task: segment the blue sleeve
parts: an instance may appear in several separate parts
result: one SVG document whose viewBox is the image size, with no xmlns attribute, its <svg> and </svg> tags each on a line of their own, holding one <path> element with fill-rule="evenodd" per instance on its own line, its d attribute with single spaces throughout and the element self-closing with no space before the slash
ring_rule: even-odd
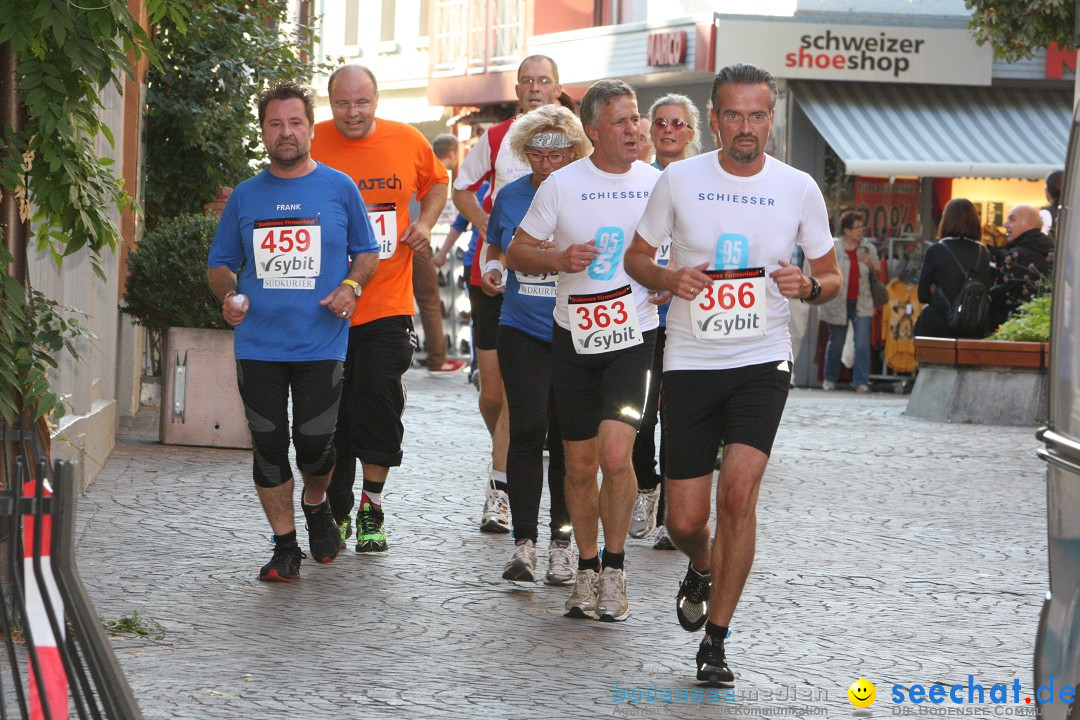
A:
<svg viewBox="0 0 1080 720">
<path fill-rule="evenodd" d="M 234 191 L 227 201 L 214 236 L 208 259 L 208 268 L 227 266 L 236 274 L 245 260 L 244 248 L 239 226 L 239 198 L 243 193 Z"/>
<path fill-rule="evenodd" d="M 343 191 L 343 202 L 345 203 L 348 220 L 348 235 L 347 252 L 350 257 L 365 253 L 378 252 L 379 249 L 362 196 L 358 188 L 352 182 L 342 183 Z"/>
<path fill-rule="evenodd" d="M 505 205 L 503 201 L 504 194 L 500 194 L 498 198 L 496 199 L 489 218 L 487 237 L 490 243 L 491 240 L 505 255 L 511 238 L 504 237 L 507 233 L 508 228 L 504 226 L 503 220 Z"/>
<path fill-rule="evenodd" d="M 463 215 L 459 213 L 456 218 L 450 226 L 455 229 L 460 233 L 464 233 L 469 227 L 469 222 Z"/>
</svg>

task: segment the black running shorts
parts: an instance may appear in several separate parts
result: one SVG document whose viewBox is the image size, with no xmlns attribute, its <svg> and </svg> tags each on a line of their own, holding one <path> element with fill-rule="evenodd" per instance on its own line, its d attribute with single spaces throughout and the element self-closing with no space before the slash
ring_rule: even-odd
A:
<svg viewBox="0 0 1080 720">
<path fill-rule="evenodd" d="M 478 286 L 469 284 L 470 309 L 472 320 L 472 332 L 474 347 L 480 350 L 496 350 L 498 329 L 503 298 L 501 294 L 494 297 L 488 295 Z"/>
<path fill-rule="evenodd" d="M 686 370 L 668 371 L 663 373 L 662 419 L 665 442 L 665 476 L 672 479 L 685 479 L 711 475 L 721 441 L 726 445 L 737 443 L 752 446 L 769 456 L 786 402 L 790 385 L 791 365 L 789 361 L 773 361 L 762 364 L 723 370 Z"/>
<path fill-rule="evenodd" d="M 618 420 L 639 429 L 646 398 L 647 384 L 652 364 L 656 334 L 655 329 L 642 333 L 643 342 L 633 347 L 606 353 L 588 355 L 575 353 L 570 332 L 553 322 L 553 380 L 557 413 L 564 440 L 581 441 L 596 437 L 600 422 L 605 419 Z"/>
</svg>

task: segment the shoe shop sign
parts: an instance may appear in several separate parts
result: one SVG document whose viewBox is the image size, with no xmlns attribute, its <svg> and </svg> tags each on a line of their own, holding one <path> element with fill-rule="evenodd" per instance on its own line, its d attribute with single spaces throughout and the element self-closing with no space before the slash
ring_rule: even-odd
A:
<svg viewBox="0 0 1080 720">
<path fill-rule="evenodd" d="M 991 46 L 978 46 L 969 29 L 856 25 L 783 21 L 749 21 L 720 19 L 717 26 L 716 68 L 736 62 L 746 62 L 761 66 L 780 78 L 801 79 L 969 85 L 990 85 L 993 59 Z"/>
</svg>

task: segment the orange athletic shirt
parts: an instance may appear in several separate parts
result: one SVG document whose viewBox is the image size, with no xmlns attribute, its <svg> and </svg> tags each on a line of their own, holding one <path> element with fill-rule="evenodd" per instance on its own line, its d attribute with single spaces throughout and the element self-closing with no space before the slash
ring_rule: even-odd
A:
<svg viewBox="0 0 1080 720">
<path fill-rule="evenodd" d="M 379 264 L 373 277 L 366 285 L 351 320 L 352 325 L 364 324 L 383 317 L 414 314 L 412 279 L 412 250 L 399 241 L 410 223 L 409 204 L 413 193 L 421 200 L 436 184 L 449 182 L 448 174 L 421 133 L 411 126 L 377 117 L 373 135 L 360 140 L 349 140 L 342 136 L 332 120 L 316 123 L 311 149 L 312 158 L 348 175 L 359 187 L 381 248 Z"/>
</svg>

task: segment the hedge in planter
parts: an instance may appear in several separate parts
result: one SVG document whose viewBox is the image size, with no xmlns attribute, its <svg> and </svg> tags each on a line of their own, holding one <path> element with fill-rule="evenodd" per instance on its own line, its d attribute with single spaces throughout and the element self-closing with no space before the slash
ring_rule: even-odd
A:
<svg viewBox="0 0 1080 720">
<path fill-rule="evenodd" d="M 204 329 L 229 329 L 221 313 L 220 305 L 211 292 L 207 278 L 207 259 L 218 220 L 217 216 L 186 214 L 167 221 L 147 234 L 127 259 L 129 274 L 124 299 L 127 312 L 150 332 L 154 373 L 160 375 L 160 342 L 170 327 L 188 327 Z"/>
</svg>

